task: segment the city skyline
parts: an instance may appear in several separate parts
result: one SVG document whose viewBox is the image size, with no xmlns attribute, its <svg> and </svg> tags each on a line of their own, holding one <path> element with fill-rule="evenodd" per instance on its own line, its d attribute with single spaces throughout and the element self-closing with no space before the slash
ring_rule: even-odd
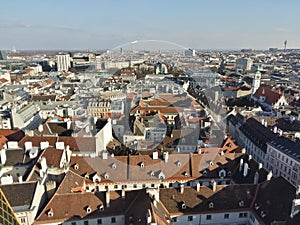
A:
<svg viewBox="0 0 300 225">
<path fill-rule="evenodd" d="M 87 4 L 79 1 L 63 1 L 58 3 L 41 1 L 26 1 L 2 2 L 0 12 L 0 49 L 11 49 L 15 46 L 19 50 L 62 49 L 70 50 L 79 49 L 91 49 L 95 50 L 106 49 L 111 49 L 126 43 L 130 43 L 135 40 L 162 40 L 197 49 L 239 49 L 243 48 L 264 49 L 272 47 L 283 48 L 285 40 L 288 40 L 287 48 L 298 48 L 300 44 L 299 35 L 299 16 L 298 11 L 300 3 L 296 1 L 269 1 L 259 2 L 258 0 L 249 2 L 233 0 L 227 1 L 190 1 L 186 2 L 176 1 L 125 1 L 119 0 L 114 2 L 106 1 L 91 1 Z"/>
</svg>

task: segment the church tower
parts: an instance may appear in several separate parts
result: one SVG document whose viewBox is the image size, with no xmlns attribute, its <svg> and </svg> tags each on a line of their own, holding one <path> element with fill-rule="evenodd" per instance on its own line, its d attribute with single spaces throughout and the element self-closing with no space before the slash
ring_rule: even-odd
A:
<svg viewBox="0 0 300 225">
<path fill-rule="evenodd" d="M 260 87 L 261 77 L 261 72 L 257 69 L 256 73 L 255 73 L 252 85 L 252 95 L 254 95 L 254 94 L 258 89 Z"/>
</svg>

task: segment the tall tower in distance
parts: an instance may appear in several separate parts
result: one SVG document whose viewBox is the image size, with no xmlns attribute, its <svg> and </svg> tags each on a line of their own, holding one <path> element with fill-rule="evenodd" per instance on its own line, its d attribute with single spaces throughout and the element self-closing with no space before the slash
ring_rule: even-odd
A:
<svg viewBox="0 0 300 225">
<path fill-rule="evenodd" d="M 287 40 L 285 40 L 284 43 L 284 50 L 286 50 L 287 42 Z"/>
<path fill-rule="evenodd" d="M 260 86 L 261 80 L 261 72 L 259 70 L 259 68 L 258 68 L 254 76 L 254 77 L 252 85 L 252 95 L 254 95 L 256 91 L 257 91 Z"/>
</svg>

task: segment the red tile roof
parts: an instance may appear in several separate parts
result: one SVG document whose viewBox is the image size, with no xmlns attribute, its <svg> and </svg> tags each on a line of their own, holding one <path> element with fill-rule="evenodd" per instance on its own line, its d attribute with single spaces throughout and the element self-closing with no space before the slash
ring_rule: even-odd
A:
<svg viewBox="0 0 300 225">
<path fill-rule="evenodd" d="M 279 99 L 282 95 L 272 90 L 270 86 L 263 85 L 261 86 L 260 86 L 258 90 L 255 92 L 254 97 L 256 97 L 258 99 L 261 97 L 259 96 L 264 96 L 265 98 L 265 102 L 269 104 L 270 105 L 275 104 Z"/>
</svg>

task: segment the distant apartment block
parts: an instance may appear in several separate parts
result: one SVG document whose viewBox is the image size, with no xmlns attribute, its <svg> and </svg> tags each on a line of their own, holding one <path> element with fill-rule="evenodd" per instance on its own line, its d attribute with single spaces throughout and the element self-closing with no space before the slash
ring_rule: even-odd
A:
<svg viewBox="0 0 300 225">
<path fill-rule="evenodd" d="M 59 53 L 60 54 L 56 55 L 57 65 L 57 71 L 60 72 L 64 71 L 68 71 L 71 66 L 71 59 L 69 54 Z"/>
</svg>

